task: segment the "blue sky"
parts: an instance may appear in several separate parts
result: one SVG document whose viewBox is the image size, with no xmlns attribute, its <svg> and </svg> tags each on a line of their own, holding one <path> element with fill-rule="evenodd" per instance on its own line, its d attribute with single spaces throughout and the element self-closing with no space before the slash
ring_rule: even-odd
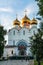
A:
<svg viewBox="0 0 43 65">
<path fill-rule="evenodd" d="M 27 10 L 27 15 L 31 20 L 34 16 L 35 18 L 38 11 L 38 7 L 36 2 L 34 1 L 36 0 L 0 0 L 0 24 L 2 24 L 7 30 L 12 27 L 13 20 L 15 20 L 16 16 L 17 13 L 18 15 L 18 19 L 20 20 L 24 17 L 25 13 L 24 11 Z"/>
</svg>

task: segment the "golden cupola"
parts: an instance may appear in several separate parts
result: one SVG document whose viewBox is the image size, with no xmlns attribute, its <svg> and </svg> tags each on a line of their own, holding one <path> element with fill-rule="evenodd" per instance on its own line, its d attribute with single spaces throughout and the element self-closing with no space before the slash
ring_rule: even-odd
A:
<svg viewBox="0 0 43 65">
<path fill-rule="evenodd" d="M 31 22 L 31 24 L 37 24 L 37 21 L 34 17 Z"/>
<path fill-rule="evenodd" d="M 13 21 L 13 25 L 16 26 L 14 25 L 19 25 L 20 27 L 20 21 L 16 18 L 17 19 Z"/>
<path fill-rule="evenodd" d="M 30 24 L 30 20 L 27 16 L 26 14 L 23 19 L 22 17 L 22 26 L 28 26 Z"/>
</svg>

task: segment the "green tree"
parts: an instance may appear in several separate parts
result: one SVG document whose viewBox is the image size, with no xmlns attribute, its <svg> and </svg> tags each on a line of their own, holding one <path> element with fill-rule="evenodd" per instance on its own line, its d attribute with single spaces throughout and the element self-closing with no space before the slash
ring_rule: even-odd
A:
<svg viewBox="0 0 43 65">
<path fill-rule="evenodd" d="M 34 0 L 37 1 L 37 5 L 39 6 L 39 10 L 38 14 L 43 17 L 43 0 Z"/>
<path fill-rule="evenodd" d="M 40 22 L 39 26 L 42 32 L 43 32 L 43 21 L 41 22 Z"/>
<path fill-rule="evenodd" d="M 6 35 L 6 30 L 4 30 L 3 26 L 0 25 L 0 59 L 3 55 L 4 50 L 4 46 L 6 41 L 4 37 L 5 33 Z"/>
<path fill-rule="evenodd" d="M 34 32 L 34 34 L 31 38 L 30 36 L 31 48 L 30 47 L 31 51 L 36 58 L 36 59 L 38 63 L 38 65 L 40 65 L 40 60 L 43 59 L 43 34 L 41 30 L 39 28 L 37 33 Z"/>
</svg>

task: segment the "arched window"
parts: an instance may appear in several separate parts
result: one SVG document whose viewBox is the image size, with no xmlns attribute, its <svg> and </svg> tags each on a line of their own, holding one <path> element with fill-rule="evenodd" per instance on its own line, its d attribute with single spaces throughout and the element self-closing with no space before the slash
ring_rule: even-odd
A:
<svg viewBox="0 0 43 65">
<path fill-rule="evenodd" d="M 23 35 L 25 35 L 25 29 L 23 32 Z"/>
<path fill-rule="evenodd" d="M 15 31 L 13 33 L 15 36 Z"/>
<path fill-rule="evenodd" d="M 12 49 L 11 54 L 13 54 L 13 50 Z"/>
<path fill-rule="evenodd" d="M 15 45 L 15 40 L 13 40 L 13 45 Z"/>
</svg>

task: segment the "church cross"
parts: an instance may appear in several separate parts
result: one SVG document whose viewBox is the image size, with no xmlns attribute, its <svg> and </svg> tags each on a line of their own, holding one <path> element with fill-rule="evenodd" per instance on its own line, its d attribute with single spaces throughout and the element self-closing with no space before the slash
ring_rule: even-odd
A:
<svg viewBox="0 0 43 65">
<path fill-rule="evenodd" d="M 25 15 L 27 15 L 27 10 L 25 10 Z"/>
<path fill-rule="evenodd" d="M 16 20 L 18 16 L 18 15 L 17 13 L 16 16 Z"/>
</svg>

